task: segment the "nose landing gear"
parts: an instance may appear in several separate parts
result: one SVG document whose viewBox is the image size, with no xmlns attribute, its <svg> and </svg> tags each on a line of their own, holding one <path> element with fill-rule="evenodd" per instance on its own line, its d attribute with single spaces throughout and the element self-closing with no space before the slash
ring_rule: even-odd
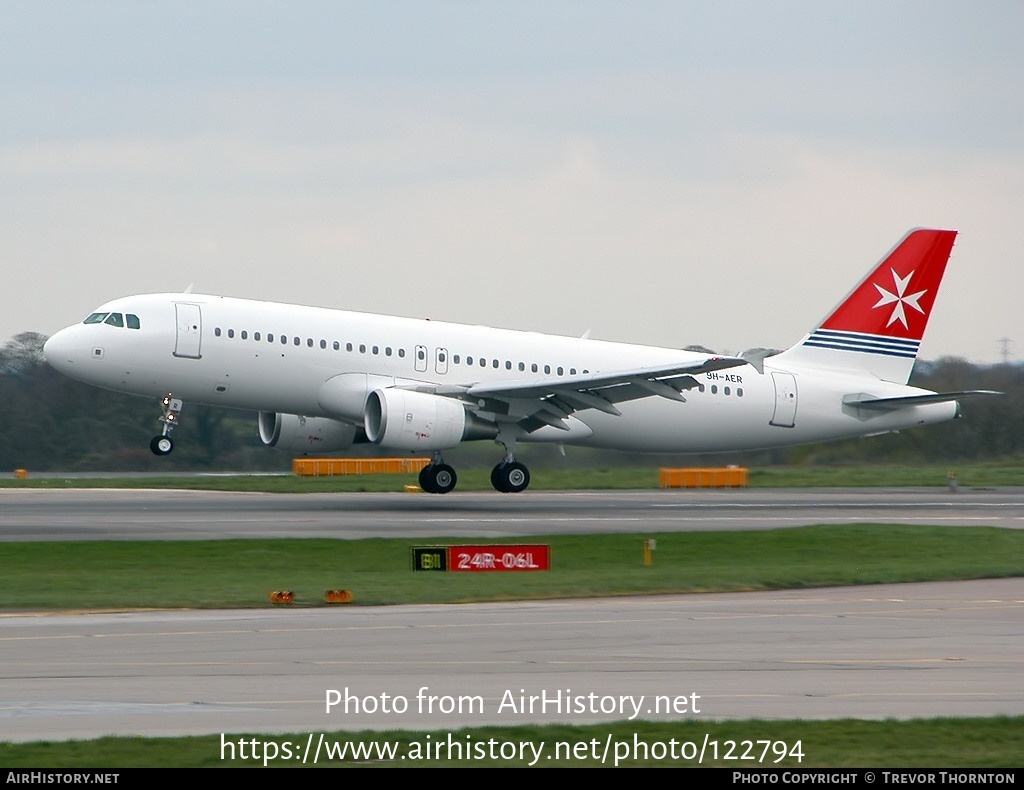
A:
<svg viewBox="0 0 1024 790">
<path fill-rule="evenodd" d="M 172 397 L 170 392 L 161 401 L 163 412 L 159 420 L 164 426 L 161 434 L 154 437 L 150 442 L 150 449 L 156 456 L 164 456 L 170 454 L 174 447 L 174 443 L 169 434 L 179 422 L 179 416 L 183 406 L 183 401 Z"/>
</svg>

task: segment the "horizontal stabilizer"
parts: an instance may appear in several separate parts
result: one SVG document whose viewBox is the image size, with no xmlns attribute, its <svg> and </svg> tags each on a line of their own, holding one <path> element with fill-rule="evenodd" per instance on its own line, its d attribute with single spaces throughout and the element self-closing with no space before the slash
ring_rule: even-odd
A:
<svg viewBox="0 0 1024 790">
<path fill-rule="evenodd" d="M 935 393 L 913 396 L 882 398 L 876 398 L 859 394 L 844 398 L 844 405 L 883 411 L 890 411 L 915 406 L 951 402 L 970 397 L 994 395 L 1003 395 L 1002 391 L 974 390 L 943 393 Z"/>
</svg>

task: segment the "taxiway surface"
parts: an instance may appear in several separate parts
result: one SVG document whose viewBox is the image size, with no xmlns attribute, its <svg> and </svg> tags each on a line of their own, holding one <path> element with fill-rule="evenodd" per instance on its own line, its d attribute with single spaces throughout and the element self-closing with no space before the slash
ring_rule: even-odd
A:
<svg viewBox="0 0 1024 790">
<path fill-rule="evenodd" d="M 147 735 L 249 732 L 316 732 L 370 728 L 453 728 L 486 723 L 580 723 L 631 718 L 863 718 L 1024 714 L 1023 588 L 1019 579 L 774 592 L 500 604 L 259 611 L 190 611 L 0 617 L 0 741 L 96 737 L 108 733 Z M 330 689 L 344 700 L 327 710 Z M 546 707 L 529 697 L 547 698 Z"/>
</svg>

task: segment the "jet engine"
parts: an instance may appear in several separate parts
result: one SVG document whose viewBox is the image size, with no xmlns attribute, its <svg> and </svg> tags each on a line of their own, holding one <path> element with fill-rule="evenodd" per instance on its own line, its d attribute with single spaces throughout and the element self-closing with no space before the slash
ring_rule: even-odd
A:
<svg viewBox="0 0 1024 790">
<path fill-rule="evenodd" d="M 290 453 L 315 455 L 347 449 L 355 442 L 358 429 L 355 425 L 328 418 L 269 412 L 260 412 L 258 416 L 259 436 L 264 445 L 273 447 Z"/>
<path fill-rule="evenodd" d="M 393 388 L 373 390 L 367 399 L 364 417 L 364 428 L 368 440 L 383 447 L 404 450 L 438 450 L 449 449 L 468 439 L 493 438 L 496 434 L 496 425 L 481 420 L 467 411 L 459 401 L 427 393 Z"/>
</svg>

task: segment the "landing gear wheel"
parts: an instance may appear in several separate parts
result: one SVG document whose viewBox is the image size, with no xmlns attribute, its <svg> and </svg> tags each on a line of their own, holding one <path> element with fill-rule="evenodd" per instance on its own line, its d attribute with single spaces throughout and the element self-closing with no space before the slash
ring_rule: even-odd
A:
<svg viewBox="0 0 1024 790">
<path fill-rule="evenodd" d="M 419 486 L 425 493 L 437 493 L 433 486 L 433 465 L 429 465 L 420 470 L 418 477 Z"/>
<path fill-rule="evenodd" d="M 530 478 L 529 470 L 524 464 L 513 462 L 502 463 L 493 468 L 491 475 L 491 481 L 494 488 L 503 493 L 518 493 L 523 491 L 529 486 Z"/>
<path fill-rule="evenodd" d="M 528 468 L 523 464 L 515 462 L 506 465 L 506 470 L 504 475 L 509 493 L 518 493 L 523 491 L 529 486 L 530 480 L 530 474 Z"/>
<path fill-rule="evenodd" d="M 425 467 L 420 471 L 418 480 L 421 489 L 427 493 L 438 494 L 445 494 L 450 492 L 456 487 L 457 477 L 454 468 L 446 464 L 431 464 Z"/>
<path fill-rule="evenodd" d="M 153 454 L 160 456 L 164 456 L 170 454 L 174 447 L 174 442 L 169 436 L 161 435 L 153 437 L 150 443 L 150 448 Z"/>
<path fill-rule="evenodd" d="M 503 463 L 495 466 L 492 470 L 490 476 L 491 486 L 497 491 L 503 493 L 508 493 L 510 492 L 506 485 L 502 472 L 503 468 L 505 464 Z"/>
<path fill-rule="evenodd" d="M 444 494 L 451 492 L 456 487 L 457 481 L 457 476 L 454 468 L 446 464 L 431 465 L 432 475 L 433 493 Z"/>
</svg>

